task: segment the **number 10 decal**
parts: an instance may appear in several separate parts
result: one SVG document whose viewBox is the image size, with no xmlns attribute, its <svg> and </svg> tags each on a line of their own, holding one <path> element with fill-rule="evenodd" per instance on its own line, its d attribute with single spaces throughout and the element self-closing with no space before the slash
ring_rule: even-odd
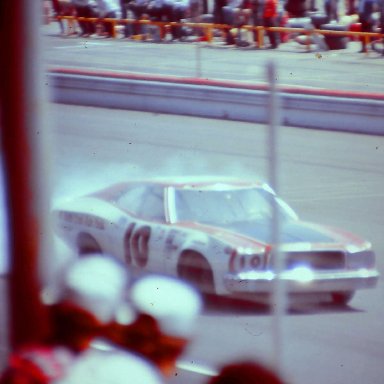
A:
<svg viewBox="0 0 384 384">
<path fill-rule="evenodd" d="M 148 247 L 151 230 L 149 226 L 144 226 L 139 228 L 135 230 L 135 224 L 131 223 L 128 228 L 124 238 L 124 245 L 125 259 L 128 265 L 131 265 L 133 261 L 138 267 L 143 268 L 147 265 L 148 261 L 148 255 L 149 251 Z"/>
</svg>

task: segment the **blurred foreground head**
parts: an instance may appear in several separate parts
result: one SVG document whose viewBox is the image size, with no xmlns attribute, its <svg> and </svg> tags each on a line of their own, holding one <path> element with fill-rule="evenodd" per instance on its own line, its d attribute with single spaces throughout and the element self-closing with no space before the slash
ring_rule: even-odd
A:
<svg viewBox="0 0 384 384">
<path fill-rule="evenodd" d="M 66 346 L 76 351 L 80 351 L 88 347 L 90 342 L 96 337 L 104 337 L 106 326 L 113 321 L 117 311 L 125 300 L 130 279 L 126 267 L 114 258 L 104 255 L 88 255 L 70 263 L 57 280 L 56 284 L 43 290 L 43 300 L 49 307 L 53 325 L 52 342 Z"/>
<path fill-rule="evenodd" d="M 132 286 L 131 293 L 131 303 L 137 314 L 136 320 L 126 328 L 124 339 L 125 347 L 141 354 L 158 366 L 164 375 L 169 375 L 173 372 L 176 361 L 180 356 L 193 335 L 197 318 L 201 310 L 202 303 L 199 294 L 187 284 L 179 280 L 169 277 L 152 275 L 143 277 Z"/>
<path fill-rule="evenodd" d="M 73 365 L 66 376 L 60 380 L 53 383 L 55 384 L 125 384 L 129 383 L 136 384 L 160 384 L 162 381 L 158 371 L 150 364 L 140 357 L 115 348 L 108 351 L 100 351 L 91 349 L 83 353 L 81 356 Z"/>
<path fill-rule="evenodd" d="M 211 379 L 207 384 L 284 384 L 284 382 L 280 379 L 278 375 L 268 368 L 258 362 L 245 360 L 245 361 L 234 362 L 226 365 L 219 371 L 219 374 Z"/>
</svg>

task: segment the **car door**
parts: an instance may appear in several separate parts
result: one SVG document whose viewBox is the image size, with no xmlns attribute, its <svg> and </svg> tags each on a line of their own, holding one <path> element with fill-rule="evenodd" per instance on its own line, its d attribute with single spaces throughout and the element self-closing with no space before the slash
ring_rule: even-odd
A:
<svg viewBox="0 0 384 384">
<path fill-rule="evenodd" d="M 165 234 L 167 227 L 165 220 L 164 203 L 164 193 L 162 185 L 152 184 L 145 184 L 130 192 L 130 196 L 126 196 L 131 199 L 129 204 L 131 213 L 136 219 L 130 221 L 125 230 L 124 241 L 124 246 L 125 260 L 136 268 L 142 270 L 161 273 L 164 272 L 164 263 L 162 250 L 165 239 Z"/>
</svg>

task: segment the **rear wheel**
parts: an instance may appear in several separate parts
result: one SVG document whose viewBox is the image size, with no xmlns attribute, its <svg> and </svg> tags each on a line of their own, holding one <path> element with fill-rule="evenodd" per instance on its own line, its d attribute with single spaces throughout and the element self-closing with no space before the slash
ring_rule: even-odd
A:
<svg viewBox="0 0 384 384">
<path fill-rule="evenodd" d="M 90 235 L 86 233 L 82 233 L 78 235 L 77 244 L 79 252 L 79 255 L 82 256 L 92 254 L 101 254 L 102 250 L 100 246 L 93 236 Z"/>
<path fill-rule="evenodd" d="M 332 301 L 335 305 L 339 305 L 342 306 L 346 305 L 351 301 L 353 297 L 355 292 L 353 291 L 343 291 L 339 292 L 335 292 L 331 293 Z"/>
<path fill-rule="evenodd" d="M 179 261 L 178 268 L 178 275 L 181 279 L 185 280 L 194 286 L 198 289 L 205 293 L 215 293 L 213 273 L 211 268 L 207 260 L 200 254 L 192 251 L 189 251 L 182 254 Z"/>
</svg>

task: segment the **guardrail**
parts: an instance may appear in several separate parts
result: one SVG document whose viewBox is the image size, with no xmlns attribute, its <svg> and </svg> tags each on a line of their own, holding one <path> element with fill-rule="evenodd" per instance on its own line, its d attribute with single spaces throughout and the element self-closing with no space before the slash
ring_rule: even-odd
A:
<svg viewBox="0 0 384 384">
<path fill-rule="evenodd" d="M 272 27 L 244 25 L 236 27 L 225 24 L 204 23 L 196 22 L 165 22 L 146 20 L 125 19 L 107 18 L 87 18 L 71 16 L 57 16 L 58 19 L 66 20 L 89 21 L 96 23 L 108 22 L 113 25 L 112 31 L 112 37 L 117 38 L 116 26 L 121 25 L 130 24 L 151 25 L 156 26 L 161 30 L 163 34 L 173 26 L 184 26 L 199 29 L 203 31 L 204 41 L 210 44 L 213 40 L 214 30 L 228 30 L 232 28 L 239 28 L 251 32 L 255 32 L 257 36 L 256 43 L 257 48 L 262 48 L 264 45 L 264 37 L 266 32 L 271 31 L 292 34 L 301 34 L 309 37 L 313 35 L 331 35 L 364 39 L 367 46 L 373 38 L 375 40 L 384 39 L 384 34 L 373 32 L 341 31 L 329 30 L 310 28 Z M 309 38 L 306 46 L 309 51 L 311 43 Z"/>
<path fill-rule="evenodd" d="M 187 115 L 261 123 L 268 123 L 268 87 L 253 85 L 243 85 L 234 82 L 216 81 L 197 79 L 186 79 L 174 77 L 124 74 L 113 72 L 62 69 L 49 72 L 49 81 L 53 87 L 53 101 L 59 103 L 164 113 Z M 300 89 L 286 87 L 281 89 L 282 123 L 287 126 L 365 133 L 370 134 L 384 135 L 384 95 Z"/>
</svg>

